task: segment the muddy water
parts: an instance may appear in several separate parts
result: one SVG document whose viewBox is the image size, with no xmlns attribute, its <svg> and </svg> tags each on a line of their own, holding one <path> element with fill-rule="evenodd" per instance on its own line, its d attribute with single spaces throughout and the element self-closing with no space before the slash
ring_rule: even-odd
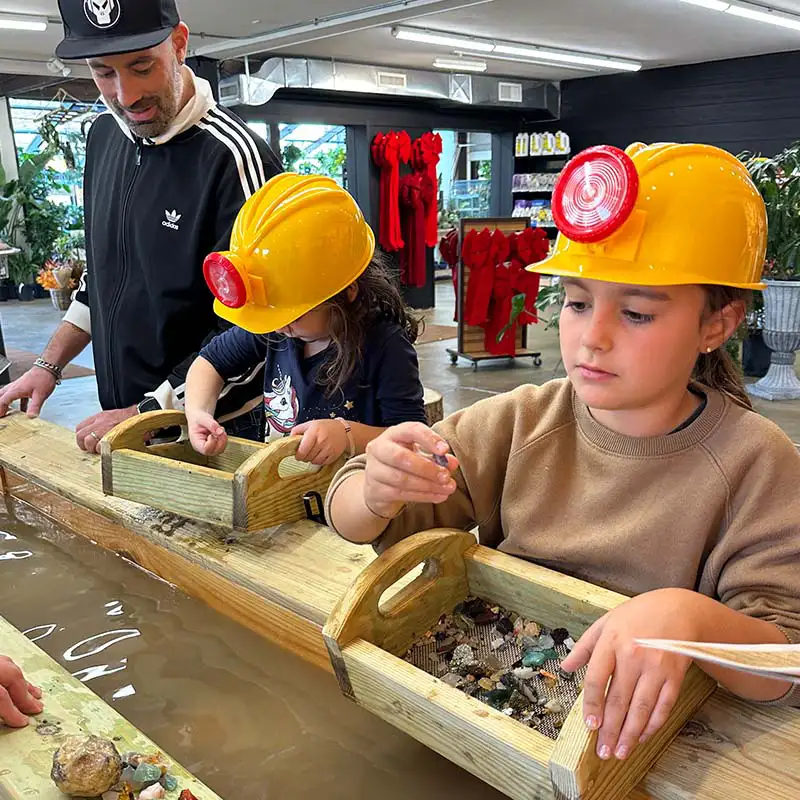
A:
<svg viewBox="0 0 800 800">
<path fill-rule="evenodd" d="M 226 800 L 292 799 L 341 800 L 457 797 L 461 800 L 503 797 L 483 783 L 341 697 L 333 678 L 274 646 L 161 581 L 18 505 L 12 512 L 0 510 L 0 613 L 66 668 Z"/>
</svg>

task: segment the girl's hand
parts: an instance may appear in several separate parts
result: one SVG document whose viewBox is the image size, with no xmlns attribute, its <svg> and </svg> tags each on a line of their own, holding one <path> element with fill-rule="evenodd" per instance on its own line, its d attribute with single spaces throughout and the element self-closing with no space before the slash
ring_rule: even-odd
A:
<svg viewBox="0 0 800 800">
<path fill-rule="evenodd" d="M 588 728 L 598 729 L 597 754 L 602 758 L 626 758 L 637 744 L 646 741 L 664 724 L 675 704 L 691 659 L 673 654 L 639 647 L 634 644 L 635 638 L 663 638 L 696 641 L 699 635 L 696 593 L 683 589 L 660 589 L 637 596 L 605 615 L 587 630 L 562 664 L 563 669 L 572 672 L 589 663 L 584 683 L 583 713 Z"/>
<path fill-rule="evenodd" d="M 194 449 L 199 453 L 209 456 L 218 454 L 224 451 L 227 443 L 227 435 L 225 430 L 214 418 L 211 414 L 203 411 L 186 411 L 187 424 L 190 441 Z"/>
<path fill-rule="evenodd" d="M 448 499 L 457 487 L 452 475 L 458 467 L 458 461 L 454 456 L 448 455 L 449 447 L 446 441 L 424 424 L 416 422 L 408 422 L 389 428 L 367 445 L 366 452 L 367 457 L 364 478 L 364 500 L 369 510 L 387 518 L 397 513 L 405 503 L 441 503 Z M 419 450 L 446 458 L 447 468 L 434 462 L 430 456 L 422 454 Z"/>
<path fill-rule="evenodd" d="M 334 463 L 349 449 L 349 445 L 345 426 L 336 419 L 319 419 L 293 426 L 292 435 L 302 435 L 302 440 L 294 457 L 299 461 L 308 462 L 321 466 Z"/>
<path fill-rule="evenodd" d="M 28 716 L 40 713 L 44 709 L 41 701 L 42 693 L 40 689 L 26 681 L 21 670 L 10 658 L 0 655 L 0 728 L 4 724 L 10 727 L 23 727 L 29 724 Z"/>
</svg>

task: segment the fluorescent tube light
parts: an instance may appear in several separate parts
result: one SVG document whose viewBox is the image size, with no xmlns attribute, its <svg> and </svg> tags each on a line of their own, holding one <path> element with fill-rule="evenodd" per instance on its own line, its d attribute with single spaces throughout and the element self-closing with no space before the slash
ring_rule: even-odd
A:
<svg viewBox="0 0 800 800">
<path fill-rule="evenodd" d="M 743 18 L 795 30 L 800 30 L 800 17 L 782 13 L 770 9 L 747 5 L 730 4 L 726 11 L 726 13 Z"/>
<path fill-rule="evenodd" d="M 722 12 L 726 11 L 730 5 L 730 3 L 719 0 L 681 0 L 681 2 L 702 7 L 710 10 Z"/>
<path fill-rule="evenodd" d="M 485 54 L 500 54 L 508 56 L 516 56 L 541 62 L 578 65 L 606 69 L 636 72 L 642 68 L 642 64 L 638 62 L 590 54 L 525 45 L 508 42 L 497 41 L 410 27 L 393 27 L 392 34 L 398 39 L 442 46 L 461 51 Z"/>
<path fill-rule="evenodd" d="M 501 54 L 554 62 L 556 63 L 575 64 L 634 72 L 638 71 L 643 67 L 640 63 L 631 61 L 614 59 L 601 56 L 592 56 L 575 53 L 558 51 L 543 48 L 501 44 L 495 44 L 494 52 Z"/>
<path fill-rule="evenodd" d="M 454 35 L 427 30 L 403 27 L 394 27 L 391 34 L 398 39 L 438 45 L 488 53 L 494 49 L 494 43 L 475 39 L 465 36 Z"/>
<path fill-rule="evenodd" d="M 34 17 L 4 14 L 0 14 L 0 29 L 40 32 L 46 32 L 48 25 L 47 19 L 43 17 Z"/>
<path fill-rule="evenodd" d="M 485 57 L 494 61 L 510 62 L 513 63 L 548 67 L 552 69 L 556 66 L 553 62 L 549 62 L 539 59 L 527 59 L 518 57 L 504 56 L 493 53 Z M 585 66 L 565 64 L 558 64 L 558 69 L 579 71 L 580 72 L 589 72 L 594 73 L 599 72 L 597 68 Z"/>
<path fill-rule="evenodd" d="M 480 61 L 455 58 L 451 59 L 443 58 L 438 58 L 433 61 L 433 66 L 439 69 L 455 71 L 476 72 L 485 72 L 489 66 L 484 61 Z"/>
</svg>

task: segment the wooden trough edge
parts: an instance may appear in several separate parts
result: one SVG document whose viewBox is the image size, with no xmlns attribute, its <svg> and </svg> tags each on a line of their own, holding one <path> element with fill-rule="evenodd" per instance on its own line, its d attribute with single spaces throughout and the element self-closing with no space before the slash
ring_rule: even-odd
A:
<svg viewBox="0 0 800 800">
<path fill-rule="evenodd" d="M 51 756 L 67 735 L 90 734 L 113 740 L 120 753 L 131 751 L 151 753 L 161 750 L 157 745 L 83 684 L 71 675 L 35 644 L 0 616 L 0 640 L 3 652 L 18 664 L 29 680 L 42 688 L 45 706 L 42 713 L 32 718 L 27 728 L 15 730 L 0 727 L 0 796 L 12 798 L 35 797 L 51 800 L 64 797 L 50 779 Z M 179 788 L 167 794 L 167 798 L 174 800 L 182 789 L 189 789 L 200 800 L 221 800 L 218 796 L 171 757 L 165 754 L 172 765 L 170 772 L 178 781 Z"/>
</svg>

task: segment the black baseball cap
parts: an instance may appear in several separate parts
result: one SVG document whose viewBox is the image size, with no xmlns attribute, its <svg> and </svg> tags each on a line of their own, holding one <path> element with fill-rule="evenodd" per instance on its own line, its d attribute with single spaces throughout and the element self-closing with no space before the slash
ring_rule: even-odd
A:
<svg viewBox="0 0 800 800">
<path fill-rule="evenodd" d="M 64 27 L 64 38 L 57 47 L 55 53 L 60 58 L 69 60 L 121 54 L 149 49 L 165 41 L 180 20 L 175 0 L 59 0 L 58 3 Z"/>
</svg>

